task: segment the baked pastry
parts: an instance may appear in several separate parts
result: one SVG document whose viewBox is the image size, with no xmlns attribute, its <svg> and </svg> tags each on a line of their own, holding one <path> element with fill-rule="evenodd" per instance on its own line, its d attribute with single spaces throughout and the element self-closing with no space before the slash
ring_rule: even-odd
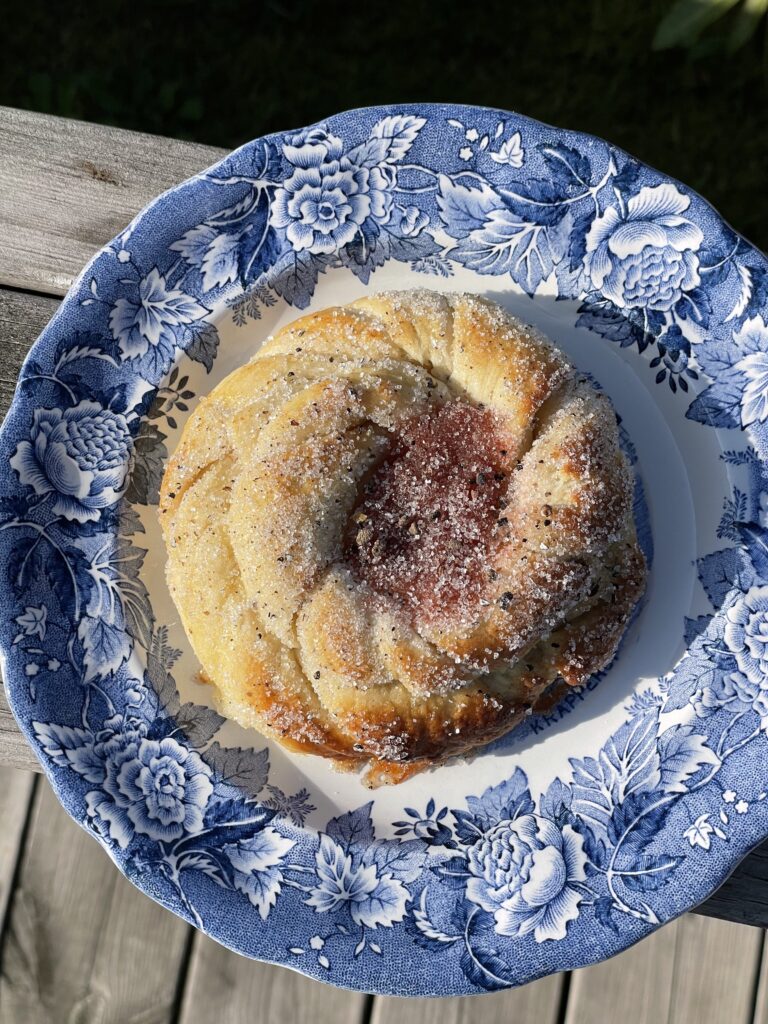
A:
<svg viewBox="0 0 768 1024">
<path fill-rule="evenodd" d="M 380 294 L 302 317 L 275 333 L 251 361 L 225 378 L 191 415 L 163 480 L 160 512 L 167 547 L 169 587 L 205 676 L 216 687 L 220 712 L 279 741 L 291 750 L 317 753 L 350 768 L 364 768 L 368 785 L 397 781 L 488 742 L 610 662 L 644 585 L 646 571 L 632 516 L 632 477 L 618 443 L 616 417 L 609 400 L 576 371 L 553 344 L 490 301 L 474 296 L 408 291 Z"/>
</svg>

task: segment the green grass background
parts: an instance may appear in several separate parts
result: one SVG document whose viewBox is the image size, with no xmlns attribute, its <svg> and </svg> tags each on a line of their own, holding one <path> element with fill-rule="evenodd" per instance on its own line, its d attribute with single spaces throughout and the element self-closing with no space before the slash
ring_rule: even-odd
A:
<svg viewBox="0 0 768 1024">
<path fill-rule="evenodd" d="M 4 60 L 0 64 L 0 103 L 229 147 L 269 131 L 297 127 L 351 106 L 410 101 L 453 101 L 489 105 L 518 111 L 559 126 L 583 130 L 605 137 L 698 190 L 740 231 L 762 248 L 768 248 L 768 158 L 766 45 L 764 27 L 735 55 L 727 55 L 717 46 L 717 27 L 693 58 L 685 49 L 653 52 L 651 39 L 671 0 L 546 0 L 446 3 L 411 0 L 407 3 L 265 2 L 159 0 L 152 5 L 126 0 L 62 4 L 30 0 L 5 7 L 2 20 Z"/>
</svg>

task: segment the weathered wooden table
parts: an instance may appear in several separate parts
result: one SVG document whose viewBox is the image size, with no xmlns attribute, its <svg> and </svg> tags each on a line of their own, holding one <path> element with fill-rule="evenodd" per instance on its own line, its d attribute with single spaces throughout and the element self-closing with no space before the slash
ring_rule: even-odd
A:
<svg viewBox="0 0 768 1024">
<path fill-rule="evenodd" d="M 519 990 L 474 1000 L 397 1000 L 340 992 L 282 969 L 254 963 L 226 951 L 139 893 L 119 874 L 102 850 L 68 819 L 39 773 L 39 766 L 14 722 L 0 685 L 0 1023 L 54 1024 L 58 1022 L 144 1024 L 306 1020 L 343 1024 L 469 1021 L 562 1024 L 613 1019 L 619 1011 L 625 1023 L 702 1020 L 732 1024 L 768 1024 L 768 949 L 764 956 L 762 928 L 768 925 L 768 843 L 748 857 L 729 880 L 698 912 L 721 921 L 687 915 L 613 961 L 567 975 L 554 976 Z M 219 149 L 0 108 L 0 417 L 8 407 L 23 358 L 84 263 L 156 195 L 223 156 Z"/>
</svg>

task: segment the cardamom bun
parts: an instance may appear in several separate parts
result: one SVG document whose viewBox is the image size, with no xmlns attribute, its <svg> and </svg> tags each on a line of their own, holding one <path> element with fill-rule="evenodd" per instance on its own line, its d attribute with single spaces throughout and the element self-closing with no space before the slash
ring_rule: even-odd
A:
<svg viewBox="0 0 768 1024">
<path fill-rule="evenodd" d="M 274 738 L 289 749 L 331 758 L 338 766 L 364 770 L 368 785 L 394 782 L 487 743 L 605 666 L 612 658 L 646 581 L 632 513 L 633 480 L 619 445 L 616 416 L 608 398 L 577 372 L 547 338 L 483 297 L 416 291 L 383 293 L 305 316 L 276 332 L 251 361 L 225 378 L 190 416 L 162 483 L 160 515 L 167 547 L 169 586 L 186 631 L 224 715 Z"/>
</svg>

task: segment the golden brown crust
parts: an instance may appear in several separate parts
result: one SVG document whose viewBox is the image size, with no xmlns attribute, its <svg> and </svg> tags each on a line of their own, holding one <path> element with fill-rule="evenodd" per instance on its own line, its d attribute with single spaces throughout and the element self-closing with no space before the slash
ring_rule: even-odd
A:
<svg viewBox="0 0 768 1024">
<path fill-rule="evenodd" d="M 193 412 L 162 480 L 160 515 L 168 550 L 168 583 L 189 637 L 224 713 L 277 739 L 291 749 L 319 754 L 351 767 L 365 767 L 369 784 L 399 781 L 422 769 L 472 750 L 507 731 L 533 708 L 555 700 L 560 687 L 578 685 L 610 660 L 644 587 L 645 566 L 632 523 L 632 480 L 618 444 L 615 416 L 609 402 L 576 373 L 552 344 L 485 299 L 406 291 L 384 294 L 306 316 L 277 332 L 250 363 L 228 376 Z M 347 556 L 351 516 L 398 434 L 415 421 L 454 401 L 492 412 L 498 475 L 504 495 L 488 541 L 487 579 L 459 606 L 421 615 L 368 585 Z"/>
</svg>

